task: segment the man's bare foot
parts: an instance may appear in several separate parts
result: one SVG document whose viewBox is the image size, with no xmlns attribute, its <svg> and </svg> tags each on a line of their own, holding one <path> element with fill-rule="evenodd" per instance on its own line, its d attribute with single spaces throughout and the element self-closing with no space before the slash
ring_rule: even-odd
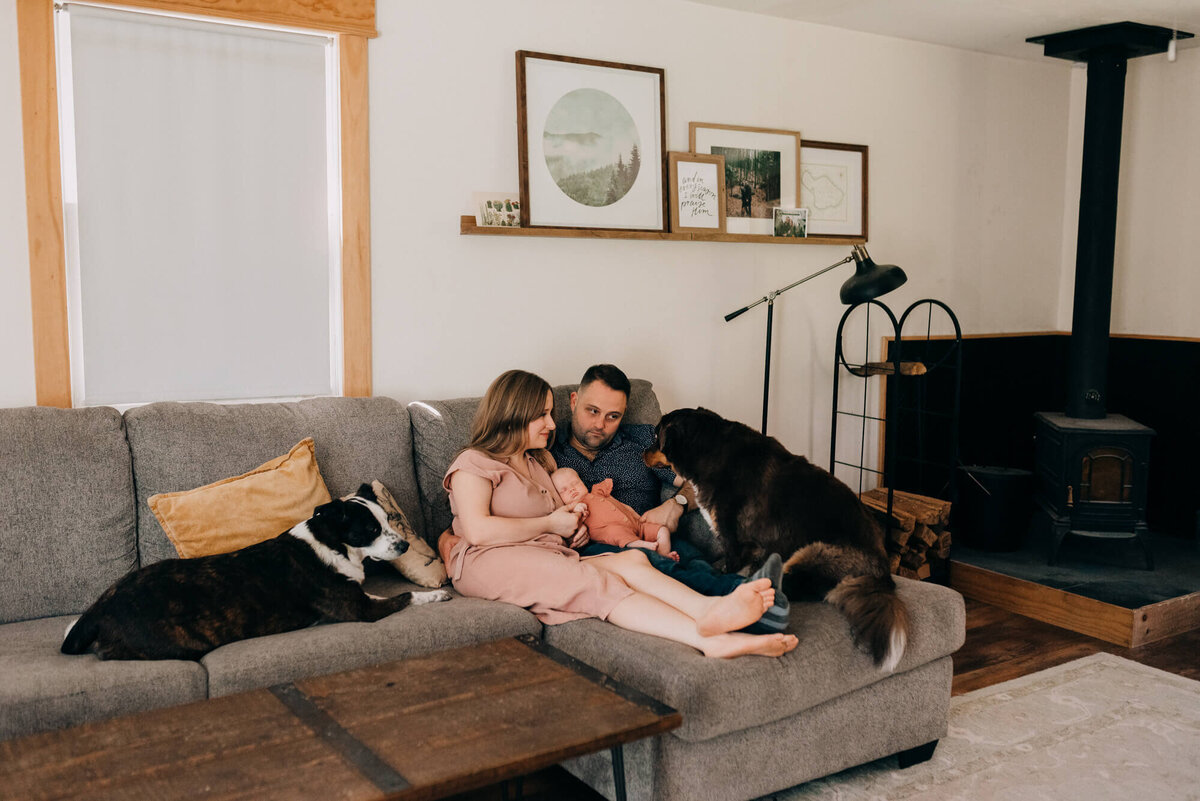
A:
<svg viewBox="0 0 1200 801">
<path fill-rule="evenodd" d="M 703 636 L 710 636 L 736 631 L 757 622 L 772 605 L 774 601 L 774 590 L 770 580 L 765 578 L 739 585 L 731 594 L 715 598 L 703 616 L 697 620 L 696 627 L 699 634 Z"/>
<path fill-rule="evenodd" d="M 729 658 L 744 655 L 757 655 L 778 657 L 794 649 L 798 643 L 796 635 L 786 634 L 752 635 L 735 632 L 708 638 L 700 650 L 708 657 Z"/>
</svg>

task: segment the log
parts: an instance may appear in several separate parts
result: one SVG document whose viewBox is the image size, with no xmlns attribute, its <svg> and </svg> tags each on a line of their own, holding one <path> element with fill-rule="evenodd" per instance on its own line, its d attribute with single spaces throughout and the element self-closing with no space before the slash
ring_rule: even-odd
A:
<svg viewBox="0 0 1200 801">
<path fill-rule="evenodd" d="M 892 361 L 884 362 L 868 362 L 862 365 L 847 366 L 850 373 L 859 377 L 866 377 L 876 375 L 891 375 L 895 373 L 895 367 Z M 898 364 L 900 375 L 909 376 L 925 375 L 928 369 L 922 362 L 902 361 Z"/>
<path fill-rule="evenodd" d="M 950 554 L 952 537 L 950 531 L 944 530 L 939 535 L 936 552 L 938 557 L 944 559 L 949 558 Z"/>
<path fill-rule="evenodd" d="M 948 501 L 898 490 L 893 493 L 893 513 L 896 514 L 897 510 L 904 515 L 912 516 L 916 521 L 934 527 L 948 523 L 951 505 Z M 886 510 L 887 498 L 887 488 L 880 487 L 867 491 L 860 496 L 862 500 L 873 508 Z"/>
<path fill-rule="evenodd" d="M 916 580 L 923 580 L 927 578 L 931 575 L 932 570 L 929 564 L 924 564 L 914 569 L 901 566 L 896 572 L 897 575 Z"/>
<path fill-rule="evenodd" d="M 882 523 L 887 513 L 887 490 L 874 489 L 860 495 L 860 499 L 865 506 L 876 512 Z M 888 528 L 897 527 L 907 531 L 912 531 L 917 519 L 911 513 L 901 509 L 894 502 L 893 507 L 891 524 Z"/>
<path fill-rule="evenodd" d="M 942 526 L 948 523 L 951 507 L 950 502 L 922 495 L 900 491 L 896 491 L 894 495 L 893 508 L 898 507 L 915 518 L 919 522 L 934 527 Z"/>
<path fill-rule="evenodd" d="M 918 523 L 915 527 L 909 542 L 910 547 L 912 547 L 912 541 L 916 540 L 924 544 L 925 548 L 929 548 L 937 543 L 940 535 L 927 525 Z"/>
<path fill-rule="evenodd" d="M 901 550 L 907 545 L 908 541 L 912 534 L 912 529 L 906 531 L 899 528 L 890 528 L 888 535 L 888 541 L 896 546 Z"/>
</svg>

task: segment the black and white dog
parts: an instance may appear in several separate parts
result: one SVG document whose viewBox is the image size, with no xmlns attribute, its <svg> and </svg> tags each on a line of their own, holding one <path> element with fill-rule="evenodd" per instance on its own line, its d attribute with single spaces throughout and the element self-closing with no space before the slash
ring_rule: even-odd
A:
<svg viewBox="0 0 1200 801">
<path fill-rule="evenodd" d="M 68 630 L 60 650 L 67 654 L 81 654 L 93 648 L 101 659 L 198 659 L 213 649 L 233 641 L 303 628 L 318 622 L 375 621 L 414 604 L 450 600 L 447 590 L 400 594 L 386 599 L 363 592 L 364 559 L 390 560 L 404 553 L 409 545 L 391 528 L 370 484 L 363 484 L 350 499 L 333 501 L 316 508 L 312 518 L 271 539 L 230 553 L 187 559 L 169 559 L 136 570 L 115 582 Z"/>
</svg>

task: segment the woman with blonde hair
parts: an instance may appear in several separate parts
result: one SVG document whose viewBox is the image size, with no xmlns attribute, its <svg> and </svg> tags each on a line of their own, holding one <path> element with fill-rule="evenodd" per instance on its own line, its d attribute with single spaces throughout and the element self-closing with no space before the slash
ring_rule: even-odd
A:
<svg viewBox="0 0 1200 801">
<path fill-rule="evenodd" d="M 472 425 L 470 442 L 448 468 L 444 481 L 454 516 L 453 531 L 459 538 L 450 553 L 449 568 L 455 588 L 462 594 L 507 602 L 527 608 L 548 625 L 594 616 L 626 629 L 663 637 L 695 647 L 708 656 L 730 657 L 746 654 L 780 656 L 796 647 L 796 636 L 783 634 L 751 635 L 737 631 L 756 622 L 773 603 L 774 593 L 769 578 L 745 583 L 728 596 L 704 597 L 652 567 L 642 552 L 634 550 L 582 559 L 574 549 L 587 543 L 586 506 L 563 504 L 549 476 L 556 466 L 547 449 L 554 435 L 553 397 L 549 384 L 532 373 L 512 369 L 491 382 Z"/>
</svg>

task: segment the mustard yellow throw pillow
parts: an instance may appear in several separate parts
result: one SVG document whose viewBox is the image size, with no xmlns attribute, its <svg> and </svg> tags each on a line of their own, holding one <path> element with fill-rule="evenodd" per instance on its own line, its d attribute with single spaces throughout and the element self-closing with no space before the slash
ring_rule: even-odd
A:
<svg viewBox="0 0 1200 801">
<path fill-rule="evenodd" d="M 317 466 L 313 438 L 306 438 L 284 455 L 271 460 L 249 472 L 191 490 L 152 495 L 147 503 L 180 556 L 187 558 L 230 552 L 272 538 L 311 517 L 315 508 L 332 500 Z"/>
</svg>

